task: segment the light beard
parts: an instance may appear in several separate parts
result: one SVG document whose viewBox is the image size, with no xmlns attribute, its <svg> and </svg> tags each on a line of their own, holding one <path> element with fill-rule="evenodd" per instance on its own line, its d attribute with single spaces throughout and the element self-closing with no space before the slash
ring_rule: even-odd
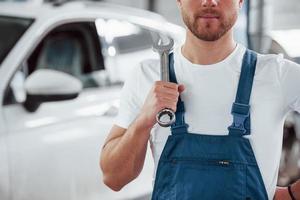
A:
<svg viewBox="0 0 300 200">
<path fill-rule="evenodd" d="M 184 22 L 188 29 L 192 32 L 194 36 L 201 40 L 206 41 L 214 41 L 218 40 L 223 36 L 232 28 L 235 23 L 237 19 L 238 15 L 237 13 L 232 14 L 228 19 L 222 20 L 222 18 L 220 18 L 220 24 L 217 31 L 211 31 L 210 28 L 211 24 L 206 22 L 205 27 L 206 28 L 200 29 L 199 27 L 200 23 L 197 23 L 199 16 L 196 16 L 192 18 L 187 15 L 185 11 L 182 10 L 182 17 Z"/>
</svg>

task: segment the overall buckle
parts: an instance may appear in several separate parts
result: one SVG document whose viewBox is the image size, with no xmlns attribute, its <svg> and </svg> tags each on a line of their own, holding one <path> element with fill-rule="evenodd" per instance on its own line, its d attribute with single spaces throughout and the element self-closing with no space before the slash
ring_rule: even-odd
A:
<svg viewBox="0 0 300 200">
<path fill-rule="evenodd" d="M 250 116 L 250 106 L 246 104 L 234 103 L 233 104 L 232 108 L 231 113 L 233 116 L 233 121 L 232 125 L 228 127 L 228 130 L 233 132 L 240 131 L 244 134 L 246 134 L 247 131 L 245 127 L 245 122 Z"/>
</svg>

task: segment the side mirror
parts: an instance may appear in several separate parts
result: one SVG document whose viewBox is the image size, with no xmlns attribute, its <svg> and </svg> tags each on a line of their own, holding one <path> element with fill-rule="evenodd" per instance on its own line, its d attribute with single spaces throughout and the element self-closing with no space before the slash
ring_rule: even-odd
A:
<svg viewBox="0 0 300 200">
<path fill-rule="evenodd" d="M 26 99 L 24 106 L 29 112 L 33 112 L 37 110 L 41 103 L 46 102 L 58 101 L 74 99 L 78 96 L 82 89 L 82 85 L 81 81 L 74 77 L 66 73 L 49 69 L 39 69 L 31 74 L 25 81 Z"/>
</svg>

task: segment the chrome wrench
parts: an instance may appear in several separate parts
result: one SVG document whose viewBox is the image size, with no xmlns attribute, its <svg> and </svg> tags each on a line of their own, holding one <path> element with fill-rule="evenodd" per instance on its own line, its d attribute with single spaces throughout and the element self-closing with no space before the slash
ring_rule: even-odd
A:
<svg viewBox="0 0 300 200">
<path fill-rule="evenodd" d="M 169 43 L 165 45 L 163 44 L 161 39 L 153 44 L 153 49 L 159 54 L 160 60 L 160 77 L 161 81 L 169 82 L 170 81 L 169 74 L 169 54 L 173 49 L 174 43 L 173 39 L 169 38 Z M 156 120 L 159 125 L 163 127 L 168 127 L 173 124 L 176 120 L 175 114 L 174 111 L 168 108 L 165 108 L 158 112 L 156 116 Z"/>
</svg>

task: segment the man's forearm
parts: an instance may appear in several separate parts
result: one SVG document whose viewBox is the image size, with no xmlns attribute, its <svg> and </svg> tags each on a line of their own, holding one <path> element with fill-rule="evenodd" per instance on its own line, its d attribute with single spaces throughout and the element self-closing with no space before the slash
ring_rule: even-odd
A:
<svg viewBox="0 0 300 200">
<path fill-rule="evenodd" d="M 103 171 L 104 178 L 104 182 L 107 181 L 111 186 L 113 190 L 119 190 L 125 185 L 134 179 L 141 172 L 144 162 L 147 149 L 147 145 L 150 134 L 151 128 L 144 126 L 143 119 L 139 116 L 129 127 L 123 136 L 115 139 L 107 143 L 105 147 L 103 148 L 101 158 L 101 163 Z"/>
</svg>

